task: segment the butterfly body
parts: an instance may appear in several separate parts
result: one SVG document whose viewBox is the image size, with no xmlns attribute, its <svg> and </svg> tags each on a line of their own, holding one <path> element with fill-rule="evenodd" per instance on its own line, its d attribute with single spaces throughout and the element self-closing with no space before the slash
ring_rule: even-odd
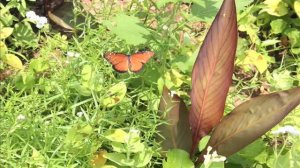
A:
<svg viewBox="0 0 300 168">
<path fill-rule="evenodd" d="M 123 73 L 128 72 L 128 71 L 137 73 L 138 72 L 142 70 L 145 63 L 147 63 L 152 56 L 154 56 L 154 53 L 150 51 L 146 51 L 142 52 L 139 52 L 131 55 L 127 55 L 120 53 L 106 53 L 105 55 L 105 59 L 114 66 L 112 68 L 118 72 Z"/>
</svg>

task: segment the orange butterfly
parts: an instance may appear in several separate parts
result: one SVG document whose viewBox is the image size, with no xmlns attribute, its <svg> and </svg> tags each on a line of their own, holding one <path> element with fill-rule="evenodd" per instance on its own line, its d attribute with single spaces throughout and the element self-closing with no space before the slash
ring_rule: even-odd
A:
<svg viewBox="0 0 300 168">
<path fill-rule="evenodd" d="M 105 55 L 105 59 L 114 66 L 112 68 L 118 72 L 122 73 L 130 71 L 136 73 L 142 70 L 144 64 L 148 62 L 151 57 L 154 56 L 154 52 L 150 51 L 145 51 L 143 52 L 139 52 L 131 55 L 127 55 L 120 53 L 106 53 Z"/>
</svg>

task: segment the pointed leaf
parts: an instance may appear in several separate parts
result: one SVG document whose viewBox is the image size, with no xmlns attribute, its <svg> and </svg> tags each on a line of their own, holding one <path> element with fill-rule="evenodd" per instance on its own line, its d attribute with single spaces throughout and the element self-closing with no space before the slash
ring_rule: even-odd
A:
<svg viewBox="0 0 300 168">
<path fill-rule="evenodd" d="M 165 87 L 164 87 L 160 104 L 159 108 L 161 112 L 161 117 L 168 122 L 168 126 L 167 124 L 160 125 L 158 129 L 159 129 L 164 139 L 162 143 L 163 152 L 173 148 L 179 148 L 184 150 L 189 151 L 191 147 L 192 139 L 191 132 L 189 127 L 188 118 L 188 111 L 184 103 L 178 96 L 179 95 L 174 95 L 172 96 L 169 90 Z"/>
<path fill-rule="evenodd" d="M 217 153 L 224 156 L 228 156 L 238 151 L 258 138 L 264 134 L 273 127 L 281 121 L 288 113 L 300 104 L 300 87 L 288 90 L 260 96 L 252 99 L 243 103 L 233 110 L 230 114 L 225 117 L 215 129 L 212 134 L 210 141 L 208 142 L 208 146 L 212 146 L 213 150 L 217 150 Z"/>
<path fill-rule="evenodd" d="M 227 93 L 232 80 L 233 68 L 235 54 L 237 43 L 237 34 L 236 11 L 234 0 L 225 0 L 222 5 L 220 10 L 215 19 L 203 43 L 195 63 L 192 74 L 191 109 L 189 117 L 193 135 L 193 148 L 191 152 L 194 153 L 198 143 L 201 138 L 209 133 L 216 124 L 218 124 L 223 114 L 225 103 Z"/>
<path fill-rule="evenodd" d="M 48 10 L 48 15 L 51 20 L 58 25 L 65 29 L 73 31 L 75 30 L 62 19 L 57 16 L 51 12 L 49 11 Z"/>
</svg>

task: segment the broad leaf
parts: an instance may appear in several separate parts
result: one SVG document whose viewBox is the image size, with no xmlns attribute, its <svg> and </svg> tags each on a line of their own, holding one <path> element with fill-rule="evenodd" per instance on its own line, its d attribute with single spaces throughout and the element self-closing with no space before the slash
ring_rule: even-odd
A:
<svg viewBox="0 0 300 168">
<path fill-rule="evenodd" d="M 128 16 L 124 14 L 118 14 L 118 15 L 111 19 L 111 21 L 103 21 L 104 25 L 121 39 L 125 40 L 128 44 L 136 45 L 143 44 L 147 42 L 147 38 L 145 38 L 145 36 L 150 35 L 150 31 L 142 25 L 138 17 L 132 16 Z"/>
<path fill-rule="evenodd" d="M 189 119 L 193 135 L 193 141 L 192 152 L 193 154 L 200 139 L 211 131 L 214 126 L 218 124 L 223 114 L 227 93 L 232 80 L 235 53 L 237 45 L 237 33 L 236 12 L 234 0 L 225 0 L 208 33 L 204 41 L 200 50 L 193 69 L 192 76 L 191 107 Z"/>
<path fill-rule="evenodd" d="M 211 146 L 219 154 L 224 156 L 228 156 L 238 151 L 246 146 L 264 134 L 273 127 L 277 124 L 292 110 L 300 104 L 300 87 L 288 90 L 260 96 L 252 99 L 243 103 L 233 110 L 230 114 L 223 118 L 221 123 L 216 127 L 212 134 L 210 141 L 208 142 L 208 146 Z"/>
<path fill-rule="evenodd" d="M 188 153 L 182 150 L 176 149 L 172 149 L 174 150 L 170 150 L 167 154 L 167 160 L 164 160 L 163 163 L 163 168 L 194 168 L 194 165 L 192 161 L 190 160 L 189 155 Z"/>
<path fill-rule="evenodd" d="M 167 121 L 167 124 L 160 125 L 159 128 L 158 128 L 161 134 L 164 138 L 163 142 L 162 140 L 162 145 L 163 151 L 166 151 L 173 148 L 179 148 L 188 151 L 190 150 L 192 142 L 192 138 L 191 133 L 189 126 L 188 119 L 188 111 L 183 101 L 177 96 L 179 95 L 171 95 L 170 91 L 165 87 L 164 87 L 161 100 L 160 99 L 160 104 L 159 109 L 161 112 L 160 116 L 161 114 L 162 119 Z"/>
</svg>

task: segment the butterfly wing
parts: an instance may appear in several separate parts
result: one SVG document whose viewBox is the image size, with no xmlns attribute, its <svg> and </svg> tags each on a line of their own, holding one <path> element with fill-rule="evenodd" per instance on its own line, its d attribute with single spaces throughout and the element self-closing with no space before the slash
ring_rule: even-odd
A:
<svg viewBox="0 0 300 168">
<path fill-rule="evenodd" d="M 105 54 L 105 59 L 110 63 L 113 65 L 113 69 L 116 70 L 116 71 L 121 73 L 128 72 L 129 68 L 129 57 L 127 55 L 118 53 L 109 53 Z"/>
<path fill-rule="evenodd" d="M 140 72 L 138 71 L 142 70 L 144 64 L 148 62 L 151 57 L 154 56 L 154 52 L 148 51 L 144 51 L 146 52 L 139 52 L 134 54 L 129 57 L 129 67 L 130 71 L 135 72 Z"/>
</svg>

